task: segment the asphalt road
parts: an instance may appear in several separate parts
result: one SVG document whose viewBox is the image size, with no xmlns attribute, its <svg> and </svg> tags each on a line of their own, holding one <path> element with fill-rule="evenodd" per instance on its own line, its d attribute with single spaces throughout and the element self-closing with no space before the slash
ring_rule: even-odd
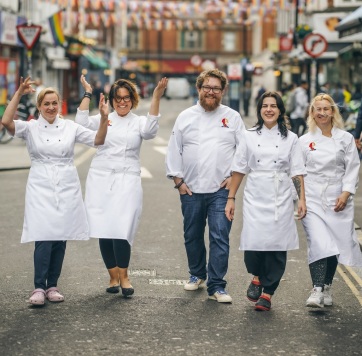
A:
<svg viewBox="0 0 362 356">
<path fill-rule="evenodd" d="M 311 287 L 307 261 L 305 235 L 299 223 L 300 249 L 289 253 L 287 268 L 280 286 L 272 300 L 273 306 L 271 312 L 256 312 L 245 296 L 250 277 L 246 272 L 243 261 L 243 255 L 238 249 L 241 228 L 242 190 L 237 195 L 237 214 L 231 233 L 231 249 L 227 288 L 233 298 L 233 304 L 225 305 L 207 299 L 206 288 L 193 292 L 183 291 L 182 283 L 189 277 L 182 233 L 182 219 L 178 194 L 165 176 L 164 162 L 166 145 L 177 113 L 189 105 L 191 101 L 162 100 L 161 107 L 163 115 L 158 137 L 143 144 L 142 155 L 144 200 L 143 215 L 132 253 L 131 266 L 131 280 L 136 292 L 133 298 L 125 299 L 120 296 L 104 293 L 108 283 L 108 275 L 101 258 L 97 239 L 86 242 L 69 242 L 59 286 L 66 299 L 64 303 L 47 305 L 42 308 L 31 308 L 26 302 L 33 287 L 33 244 L 20 244 L 27 170 L 0 172 L 0 355 L 9 355 L 218 355 L 361 355 L 362 304 L 360 271 L 339 267 L 333 286 L 335 306 L 313 311 L 304 306 Z M 85 148 L 77 160 L 80 179 L 84 183 L 90 161 L 89 151 Z M 362 226 L 362 211 L 361 188 L 356 197 L 356 222 Z M 139 111 L 146 113 L 148 104 L 146 100 Z"/>
</svg>

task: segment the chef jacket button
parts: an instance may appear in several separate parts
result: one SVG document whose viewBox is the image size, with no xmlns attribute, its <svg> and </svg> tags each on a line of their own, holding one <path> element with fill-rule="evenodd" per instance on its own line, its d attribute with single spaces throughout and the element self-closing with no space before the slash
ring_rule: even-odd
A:
<svg viewBox="0 0 362 356">
<path fill-rule="evenodd" d="M 276 161 L 273 162 L 276 163 Z"/>
<path fill-rule="evenodd" d="M 278 148 L 278 146 L 275 147 Z"/>
<path fill-rule="evenodd" d="M 279 135 L 279 134 L 280 133 L 276 134 Z"/>
<path fill-rule="evenodd" d="M 45 127 L 46 128 L 47 128 L 46 124 Z"/>
<path fill-rule="evenodd" d="M 258 144 L 258 147 L 260 147 L 260 144 Z"/>
<path fill-rule="evenodd" d="M 260 160 L 257 160 L 257 162 L 260 162 Z"/>
<path fill-rule="evenodd" d="M 59 138 L 59 143 L 61 141 Z"/>
<path fill-rule="evenodd" d="M 58 128 L 58 126 L 55 127 Z"/>
<path fill-rule="evenodd" d="M 49 139 L 46 140 L 49 141 Z"/>
</svg>

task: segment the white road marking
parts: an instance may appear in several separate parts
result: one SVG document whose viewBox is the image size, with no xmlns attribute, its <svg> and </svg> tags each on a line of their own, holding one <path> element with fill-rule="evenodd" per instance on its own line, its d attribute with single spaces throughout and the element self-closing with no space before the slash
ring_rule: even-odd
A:
<svg viewBox="0 0 362 356">
<path fill-rule="evenodd" d="M 152 148 L 158 152 L 164 155 L 166 155 L 167 151 L 167 147 L 165 146 L 155 146 Z"/>
<path fill-rule="evenodd" d="M 144 167 L 141 167 L 141 178 L 151 178 L 153 177 L 151 173 Z"/>
</svg>

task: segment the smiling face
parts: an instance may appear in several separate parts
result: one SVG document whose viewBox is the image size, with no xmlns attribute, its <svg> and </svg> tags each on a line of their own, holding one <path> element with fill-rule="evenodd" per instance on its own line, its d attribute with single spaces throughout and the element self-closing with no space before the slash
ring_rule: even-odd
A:
<svg viewBox="0 0 362 356">
<path fill-rule="evenodd" d="M 332 123 L 333 111 L 331 104 L 328 100 L 325 99 L 316 101 L 315 100 L 312 110 L 313 117 L 316 123 L 319 128 L 326 127 L 332 127 Z"/>
<path fill-rule="evenodd" d="M 129 90 L 124 87 L 120 87 L 116 92 L 116 94 L 113 99 L 113 107 L 119 116 L 125 116 L 129 113 L 132 108 L 132 98 L 131 98 Z"/>
<path fill-rule="evenodd" d="M 213 77 L 207 77 L 204 81 L 201 88 L 199 90 L 198 88 L 200 105 L 207 111 L 213 111 L 220 105 L 223 93 L 222 87 L 220 79 Z M 218 93 L 214 93 L 215 89 Z"/>
<path fill-rule="evenodd" d="M 59 99 L 58 95 L 55 93 L 46 93 L 38 106 L 38 109 L 44 119 L 46 119 L 49 123 L 53 123 L 57 116 L 60 108 Z"/>
<path fill-rule="evenodd" d="M 264 97 L 260 112 L 262 118 L 265 126 L 270 129 L 276 125 L 278 119 L 281 112 L 278 107 L 277 104 L 276 99 L 273 97 Z"/>
</svg>

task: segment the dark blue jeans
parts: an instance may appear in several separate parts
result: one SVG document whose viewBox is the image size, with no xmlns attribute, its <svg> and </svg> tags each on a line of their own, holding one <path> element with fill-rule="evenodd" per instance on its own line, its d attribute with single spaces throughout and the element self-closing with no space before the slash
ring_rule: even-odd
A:
<svg viewBox="0 0 362 356">
<path fill-rule="evenodd" d="M 206 279 L 207 275 L 207 288 L 209 296 L 213 294 L 218 290 L 224 289 L 227 282 L 223 279 L 227 272 L 228 267 L 229 249 L 229 235 L 231 227 L 231 222 L 225 217 L 225 208 L 229 191 L 223 188 L 216 192 L 201 194 L 193 193 L 192 196 L 187 195 L 180 195 L 184 220 L 184 232 L 185 246 L 187 255 L 190 274 L 202 279 Z M 204 237 L 206 222 L 208 220 L 209 232 L 209 259 L 207 269 L 206 266 L 206 250 Z"/>
<path fill-rule="evenodd" d="M 53 287 L 57 287 L 57 282 L 60 276 L 66 248 L 66 241 L 35 241 L 34 260 L 34 266 L 35 270 L 34 281 L 35 288 L 47 289 Z"/>
</svg>

